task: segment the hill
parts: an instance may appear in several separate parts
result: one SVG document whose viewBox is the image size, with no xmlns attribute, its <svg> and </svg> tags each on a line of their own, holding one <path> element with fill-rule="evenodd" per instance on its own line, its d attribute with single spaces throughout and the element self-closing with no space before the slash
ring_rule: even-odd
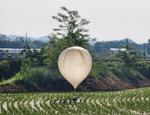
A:
<svg viewBox="0 0 150 115">
<path fill-rule="evenodd" d="M 107 50 L 111 48 L 120 48 L 124 47 L 127 43 L 127 41 L 125 40 L 128 40 L 128 44 L 132 47 L 131 48 L 137 51 L 142 52 L 144 51 L 144 45 L 142 44 L 138 44 L 130 39 L 124 39 L 122 40 L 114 41 L 116 40 L 112 41 L 102 41 L 96 42 L 96 44 L 91 48 L 96 52 L 102 52 Z"/>
<path fill-rule="evenodd" d="M 133 41 L 130 39 L 126 39 L 110 41 L 96 41 L 96 38 L 92 39 L 93 38 L 89 38 L 89 42 L 90 46 L 89 48 L 93 51 L 97 53 L 103 53 L 110 50 L 112 48 L 121 48 L 126 45 L 126 40 L 128 40 L 129 45 L 132 46 L 132 47 L 135 51 L 143 53 L 144 51 L 144 47 L 146 47 L 146 50 L 149 55 L 150 53 L 150 46 L 147 42 L 145 45 L 147 46 L 144 46 L 144 44 L 139 44 L 134 41 Z M 0 48 L 23 48 L 25 46 L 26 38 L 25 36 L 13 35 L 0 34 Z M 36 38 L 28 36 L 27 41 L 30 47 L 33 48 L 39 48 L 44 45 L 45 45 L 45 44 L 49 39 L 47 34 L 46 36 L 36 37 Z"/>
<path fill-rule="evenodd" d="M 48 36 L 44 36 L 36 38 L 30 37 L 21 36 L 15 35 L 10 35 L 0 34 L 0 48 L 24 48 L 26 45 L 27 43 L 29 47 L 32 48 L 39 48 L 43 46 L 47 43 L 49 39 Z"/>
</svg>

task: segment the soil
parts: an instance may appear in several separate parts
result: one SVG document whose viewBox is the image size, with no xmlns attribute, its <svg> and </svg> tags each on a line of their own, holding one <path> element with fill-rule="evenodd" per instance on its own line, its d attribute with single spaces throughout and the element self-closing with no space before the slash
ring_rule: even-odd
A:
<svg viewBox="0 0 150 115">
<path fill-rule="evenodd" d="M 127 80 L 121 79 L 115 76 L 109 76 L 104 77 L 104 76 L 99 78 L 89 77 L 87 78 L 78 86 L 77 91 L 117 91 L 130 89 L 134 88 L 145 87 L 149 87 L 150 85 L 150 80 L 144 77 L 140 78 L 141 79 L 137 79 L 134 82 L 129 79 Z M 25 92 L 51 92 L 55 91 L 58 92 L 74 91 L 73 87 L 65 80 L 60 78 L 59 79 L 55 79 L 47 80 L 44 82 L 40 84 L 30 84 L 26 82 L 22 81 L 17 82 L 17 83 L 2 85 L 0 85 L 0 92 L 3 93 L 8 93 Z"/>
</svg>

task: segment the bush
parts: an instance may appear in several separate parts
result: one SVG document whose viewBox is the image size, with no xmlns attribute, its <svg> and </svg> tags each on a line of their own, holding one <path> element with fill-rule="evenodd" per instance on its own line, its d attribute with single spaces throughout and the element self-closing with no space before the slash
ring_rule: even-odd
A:
<svg viewBox="0 0 150 115">
<path fill-rule="evenodd" d="M 109 72 L 109 67 L 106 65 L 102 63 L 98 60 L 94 60 L 93 62 L 92 69 L 90 75 L 91 76 L 96 77 L 105 76 L 109 76 L 110 70 Z"/>
<path fill-rule="evenodd" d="M 22 62 L 20 59 L 15 59 L 13 60 L 4 60 L 0 61 L 0 80 L 5 79 L 7 79 L 13 76 L 21 70 L 21 66 Z"/>
<path fill-rule="evenodd" d="M 38 67 L 32 68 L 30 67 L 25 70 L 26 71 L 20 72 L 20 74 L 19 76 L 15 81 L 14 80 L 15 84 L 19 84 L 25 87 L 29 91 L 59 91 L 57 90 L 61 91 L 61 90 L 65 91 L 72 90 L 73 88 L 67 81 L 62 78 L 58 78 L 57 76 L 53 76 L 54 73 L 49 70 L 48 68 L 44 67 Z"/>
<path fill-rule="evenodd" d="M 150 79 L 150 64 L 148 63 L 142 62 L 138 64 L 137 67 L 137 71 L 138 71 L 144 76 L 149 79 Z"/>
<path fill-rule="evenodd" d="M 118 66 L 118 68 L 115 68 L 112 70 L 113 74 L 114 74 L 123 81 L 134 84 L 137 84 L 138 83 L 138 79 L 139 81 L 142 77 L 140 73 L 140 72 L 137 71 L 132 69 L 133 68 L 129 68 L 122 66 Z"/>
<path fill-rule="evenodd" d="M 39 82 L 44 79 L 48 79 L 53 77 L 52 75 L 51 77 L 51 72 L 45 67 L 37 67 L 31 68 L 33 67 L 30 67 L 26 68 L 26 70 L 22 72 L 22 70 L 20 76 L 22 76 L 22 79 L 28 81 L 29 82 L 33 82 L 31 83 L 37 82 L 35 83 Z"/>
</svg>

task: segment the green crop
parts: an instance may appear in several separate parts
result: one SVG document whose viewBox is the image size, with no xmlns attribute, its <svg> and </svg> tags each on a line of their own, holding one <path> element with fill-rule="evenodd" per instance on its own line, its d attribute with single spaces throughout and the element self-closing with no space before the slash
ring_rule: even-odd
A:
<svg viewBox="0 0 150 115">
<path fill-rule="evenodd" d="M 140 89 L 134 89 L 125 91 L 111 92 L 83 92 L 71 93 L 73 92 L 67 93 L 19 93 L 7 94 L 1 93 L 0 96 L 0 114 L 3 115 L 56 115 L 54 114 L 63 115 L 143 115 L 150 115 L 150 88 L 144 88 Z"/>
</svg>

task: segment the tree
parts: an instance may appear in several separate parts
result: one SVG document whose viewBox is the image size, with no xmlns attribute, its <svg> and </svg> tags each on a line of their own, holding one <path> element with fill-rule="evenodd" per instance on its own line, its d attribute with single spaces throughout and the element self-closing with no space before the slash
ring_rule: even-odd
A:
<svg viewBox="0 0 150 115">
<path fill-rule="evenodd" d="M 126 45 L 124 46 L 125 50 L 126 51 L 120 51 L 118 56 L 120 57 L 124 65 L 128 68 L 134 67 L 137 63 L 139 59 L 139 57 L 135 51 L 134 52 L 128 42 L 128 39 L 126 39 Z"/>
<path fill-rule="evenodd" d="M 81 18 L 81 17 L 78 12 L 79 11 L 73 10 L 69 10 L 65 7 L 61 7 L 61 8 L 64 13 L 58 13 L 57 16 L 53 16 L 51 17 L 59 23 L 58 27 L 53 29 L 54 31 L 51 36 L 50 38 L 49 49 L 48 47 L 47 52 L 48 56 L 47 61 L 49 64 L 49 66 L 53 73 L 58 73 L 58 69 L 57 64 L 58 57 L 61 52 L 62 51 L 68 47 L 75 46 L 80 46 L 86 48 L 88 44 L 88 40 L 86 39 L 88 36 L 87 31 L 88 33 L 88 29 L 86 29 L 83 27 L 90 23 L 85 19 Z M 59 74 L 55 74 L 53 75 L 57 75 Z"/>
<path fill-rule="evenodd" d="M 133 50 L 132 49 L 132 48 L 129 44 L 129 39 L 127 38 L 125 39 L 126 43 L 124 47 L 127 51 Z"/>
<path fill-rule="evenodd" d="M 150 54 L 150 39 L 148 39 L 147 52 L 149 56 Z"/>
<path fill-rule="evenodd" d="M 67 39 L 68 44 L 76 45 L 79 46 L 86 47 L 88 43 L 88 40 L 86 39 L 88 36 L 87 31 L 88 33 L 88 29 L 85 29 L 84 26 L 88 25 L 90 22 L 85 19 L 80 16 L 77 10 L 69 10 L 65 7 L 61 7 L 62 11 L 64 11 L 64 13 L 58 13 L 57 16 L 53 16 L 51 17 L 59 23 L 58 27 L 53 29 L 55 33 L 53 33 L 53 37 L 55 39 L 53 39 L 54 41 L 58 39 Z"/>
</svg>

